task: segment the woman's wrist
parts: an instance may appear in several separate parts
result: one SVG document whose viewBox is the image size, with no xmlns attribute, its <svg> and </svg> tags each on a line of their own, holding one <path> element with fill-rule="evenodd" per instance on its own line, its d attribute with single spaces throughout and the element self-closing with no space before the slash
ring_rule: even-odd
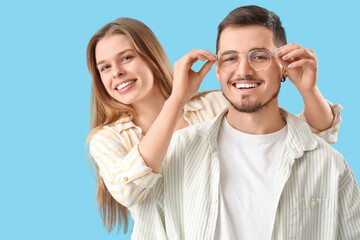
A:
<svg viewBox="0 0 360 240">
<path fill-rule="evenodd" d="M 310 89 L 302 90 L 299 89 L 298 88 L 299 92 L 304 100 L 318 98 L 320 96 L 322 96 L 319 89 L 318 88 L 316 84 L 315 86 Z"/>
<path fill-rule="evenodd" d="M 170 105 L 175 108 L 178 109 L 183 109 L 185 105 L 187 102 L 187 101 L 180 97 L 174 96 L 175 95 L 171 95 L 165 102 L 166 105 Z"/>
</svg>

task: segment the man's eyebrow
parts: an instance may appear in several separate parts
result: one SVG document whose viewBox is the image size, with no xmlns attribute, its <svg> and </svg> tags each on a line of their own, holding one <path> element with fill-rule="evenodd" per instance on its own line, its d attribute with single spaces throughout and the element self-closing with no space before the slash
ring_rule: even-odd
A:
<svg viewBox="0 0 360 240">
<path fill-rule="evenodd" d="M 234 50 L 228 50 L 222 53 L 221 54 L 220 56 L 231 54 L 238 54 L 238 52 Z"/>
<path fill-rule="evenodd" d="M 234 50 L 228 50 L 222 53 L 221 54 L 220 56 L 231 54 L 238 54 L 240 53 Z M 255 50 L 264 50 L 269 51 L 268 49 L 264 48 L 253 48 L 249 50 L 249 52 Z"/>
<path fill-rule="evenodd" d="M 270 51 L 268 49 L 264 48 L 254 48 L 250 49 L 250 51 L 257 50 L 263 50 Z"/>
<path fill-rule="evenodd" d="M 126 49 L 122 51 L 117 54 L 117 56 L 120 56 L 129 51 L 133 52 L 135 50 L 131 49 Z M 106 61 L 107 60 L 102 60 L 98 62 L 97 61 L 97 66 L 98 66 L 105 63 Z"/>
</svg>

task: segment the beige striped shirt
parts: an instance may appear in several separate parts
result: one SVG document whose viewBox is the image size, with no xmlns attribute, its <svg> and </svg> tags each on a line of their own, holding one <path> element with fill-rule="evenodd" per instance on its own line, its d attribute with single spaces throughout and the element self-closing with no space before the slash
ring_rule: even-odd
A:
<svg viewBox="0 0 360 240">
<path fill-rule="evenodd" d="M 343 157 L 327 143 L 312 133 L 309 126 L 284 110 L 282 110 L 282 114 L 287 123 L 288 132 L 285 144 L 276 173 L 276 182 L 274 195 L 273 208 L 276 212 L 273 228 L 272 239 L 327 239 L 360 239 L 360 191 L 353 174 Z M 220 180 L 219 157 L 217 146 L 217 135 L 224 113 L 212 120 L 180 131 L 174 135 L 162 168 L 164 191 L 163 204 L 165 219 L 166 232 L 168 239 L 213 239 L 217 220 L 219 205 L 219 188 Z"/>
<path fill-rule="evenodd" d="M 134 220 L 134 239 L 152 239 L 147 233 L 151 232 L 155 237 L 158 231 L 161 236 L 163 220 L 161 201 L 156 200 L 163 191 L 161 175 L 153 173 L 151 168 L 147 167 L 138 150 L 138 144 L 143 137 L 142 130 L 131 121 L 130 118 L 120 118 L 119 120 L 100 129 L 92 138 L 89 145 L 91 155 L 100 169 L 100 173 L 109 191 L 116 201 L 129 208 Z M 227 108 L 227 102 L 220 91 L 213 91 L 199 98 L 189 101 L 184 107 L 184 119 L 191 125 L 212 119 Z M 342 110 L 340 104 L 331 105 L 335 117 L 332 127 L 326 131 L 320 132 L 315 129 L 312 131 L 331 143 L 337 142 L 337 134 L 341 121 L 340 111 Z M 146 230 L 142 222 L 152 221 L 158 224 L 156 228 L 156 232 Z M 304 114 L 300 114 L 300 118 L 306 121 Z"/>
</svg>

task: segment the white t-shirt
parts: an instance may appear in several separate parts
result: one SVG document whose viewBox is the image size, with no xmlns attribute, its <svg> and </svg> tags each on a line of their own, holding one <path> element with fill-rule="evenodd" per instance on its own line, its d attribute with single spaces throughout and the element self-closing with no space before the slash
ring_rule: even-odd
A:
<svg viewBox="0 0 360 240">
<path fill-rule="evenodd" d="M 215 233 L 215 239 L 220 240 L 235 239 L 248 240 L 262 240 L 271 239 L 272 230 L 276 211 L 274 204 L 274 190 L 276 169 L 282 152 L 287 134 L 287 126 L 276 132 L 264 135 L 252 135 L 243 133 L 233 128 L 227 121 L 225 117 L 219 130 L 218 141 L 220 169 L 220 194 L 219 211 Z"/>
</svg>

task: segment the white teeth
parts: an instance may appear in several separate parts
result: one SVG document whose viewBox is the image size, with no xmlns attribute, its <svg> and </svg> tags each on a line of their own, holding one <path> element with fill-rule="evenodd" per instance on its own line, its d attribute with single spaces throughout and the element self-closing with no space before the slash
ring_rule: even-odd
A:
<svg viewBox="0 0 360 240">
<path fill-rule="evenodd" d="M 117 87 L 117 90 L 119 90 L 135 82 L 136 81 L 129 81 L 125 82 L 121 84 Z"/>
<path fill-rule="evenodd" d="M 258 86 L 258 84 L 254 83 L 249 83 L 251 84 L 247 83 L 237 83 L 236 82 L 235 87 L 239 89 L 242 88 L 248 89 L 249 88 L 254 88 Z"/>
</svg>

